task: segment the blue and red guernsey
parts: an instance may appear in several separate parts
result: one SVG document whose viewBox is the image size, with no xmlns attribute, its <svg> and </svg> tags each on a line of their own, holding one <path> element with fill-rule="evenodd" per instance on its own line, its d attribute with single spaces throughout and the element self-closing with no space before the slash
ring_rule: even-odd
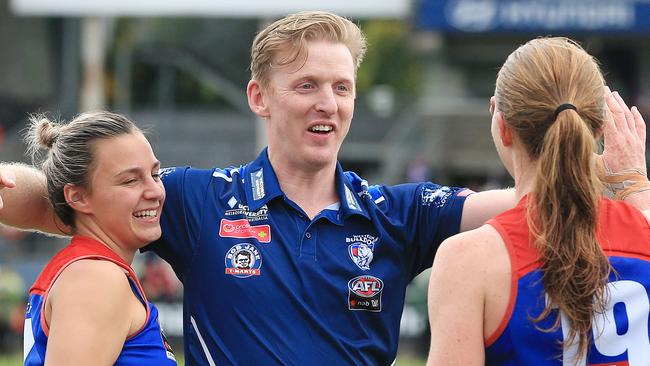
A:
<svg viewBox="0 0 650 366">
<path fill-rule="evenodd" d="M 558 314 L 554 312 L 542 322 L 535 324 L 530 320 L 541 314 L 546 301 L 537 252 L 532 243 L 526 220 L 526 196 L 516 207 L 487 222 L 499 232 L 507 247 L 512 265 L 512 276 L 509 306 L 498 330 L 486 340 L 486 365 L 578 365 L 603 366 L 650 365 L 650 297 L 650 226 L 641 212 L 624 202 L 602 199 L 600 205 L 598 239 L 614 270 L 610 276 L 607 286 L 607 309 L 605 313 L 595 315 L 590 347 L 587 357 L 576 363 L 577 342 L 562 347 L 561 342 L 567 337 L 570 327 L 568 319 L 560 313 L 561 328 L 554 332 L 543 332 L 537 328 L 550 329 Z"/>
<path fill-rule="evenodd" d="M 429 183 L 392 186 L 370 186 L 354 173 L 344 173 L 338 164 L 335 179 L 339 202 L 328 207 L 311 219 L 282 192 L 265 150 L 254 162 L 238 168 L 205 170 L 186 168 L 171 168 L 161 172 L 167 195 L 161 221 L 164 236 L 150 247 L 170 263 L 184 284 L 184 334 L 186 365 L 388 365 L 395 359 L 406 288 L 413 277 L 430 266 L 439 243 L 459 230 L 462 208 L 467 191 Z"/>
<path fill-rule="evenodd" d="M 45 300 L 51 287 L 61 273 L 71 264 L 80 260 L 89 259 L 110 261 L 123 269 L 136 296 L 141 300 L 147 311 L 147 316 L 144 326 L 125 341 L 124 346 L 114 365 L 123 366 L 150 365 L 175 366 L 176 362 L 170 346 L 158 322 L 158 312 L 155 306 L 147 301 L 141 286 L 133 270 L 115 253 L 105 246 L 91 238 L 77 236 L 72 238 L 71 243 L 60 251 L 48 264 L 42 272 L 30 290 L 27 306 L 24 333 L 24 366 L 44 365 L 48 338 L 49 330 L 44 318 L 44 310 Z"/>
</svg>

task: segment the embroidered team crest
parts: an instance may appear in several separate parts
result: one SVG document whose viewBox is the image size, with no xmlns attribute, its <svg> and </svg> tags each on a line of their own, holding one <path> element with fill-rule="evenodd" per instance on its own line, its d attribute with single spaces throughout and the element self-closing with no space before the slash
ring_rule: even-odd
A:
<svg viewBox="0 0 650 366">
<path fill-rule="evenodd" d="M 369 270 L 370 263 L 373 261 L 375 245 L 377 242 L 379 237 L 367 234 L 355 234 L 350 237 L 346 237 L 345 240 L 348 245 L 348 252 L 350 257 L 359 268 L 363 270 Z"/>
<path fill-rule="evenodd" d="M 441 187 L 437 189 L 424 188 L 421 195 L 422 199 L 422 206 L 428 206 L 443 207 L 446 203 L 449 198 L 453 193 L 449 187 Z"/>
<path fill-rule="evenodd" d="M 262 262 L 261 256 L 255 245 L 247 243 L 241 243 L 232 247 L 227 253 L 225 259 L 225 273 L 240 278 L 246 278 L 252 276 L 259 276 L 261 272 L 260 270 Z"/>
<path fill-rule="evenodd" d="M 348 251 L 350 256 L 353 261 L 360 269 L 364 270 L 368 270 L 371 268 L 369 266 L 373 259 L 374 243 L 354 242 L 348 246 Z"/>
</svg>

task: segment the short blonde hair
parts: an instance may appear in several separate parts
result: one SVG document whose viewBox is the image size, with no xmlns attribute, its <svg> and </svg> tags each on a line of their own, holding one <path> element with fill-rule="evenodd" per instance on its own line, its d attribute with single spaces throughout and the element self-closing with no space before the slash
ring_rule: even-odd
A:
<svg viewBox="0 0 650 366">
<path fill-rule="evenodd" d="M 251 78 L 258 81 L 263 87 L 268 85 L 270 70 L 275 67 L 279 67 L 289 64 L 298 59 L 304 59 L 306 55 L 306 44 L 311 41 L 327 41 L 344 44 L 350 51 L 355 65 L 355 74 L 362 61 L 366 51 L 366 39 L 359 27 L 348 19 L 329 12 L 317 11 L 306 11 L 289 15 L 272 23 L 259 33 L 254 39 L 251 50 Z M 274 59 L 278 53 L 283 51 L 290 51 L 288 56 L 279 60 Z"/>
</svg>

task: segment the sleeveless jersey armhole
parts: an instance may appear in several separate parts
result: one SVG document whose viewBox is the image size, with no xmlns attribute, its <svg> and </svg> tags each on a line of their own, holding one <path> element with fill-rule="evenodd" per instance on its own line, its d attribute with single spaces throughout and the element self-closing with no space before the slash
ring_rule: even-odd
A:
<svg viewBox="0 0 650 366">
<path fill-rule="evenodd" d="M 517 260 L 512 243 L 507 233 L 498 221 L 491 219 L 486 223 L 491 226 L 498 232 L 506 247 L 510 261 L 510 270 L 511 274 L 510 279 L 510 287 L 508 304 L 500 322 L 498 326 L 492 334 L 484 340 L 485 347 L 491 346 L 504 332 L 509 322 L 513 312 L 517 296 L 518 270 L 517 272 L 518 265 Z"/>
<path fill-rule="evenodd" d="M 126 338 L 128 340 L 138 335 L 146 326 L 150 317 L 150 310 L 144 291 L 131 268 L 125 268 L 125 265 L 111 258 L 99 255 L 88 255 L 74 258 L 63 265 L 54 276 L 48 287 L 43 292 L 43 298 L 41 306 L 41 314 L 40 321 L 42 330 L 46 337 L 49 337 L 49 327 L 46 321 L 46 313 L 45 311 L 49 293 L 52 287 L 58 278 L 68 266 L 80 260 L 90 259 L 97 260 L 105 260 L 114 263 L 124 271 L 130 284 L 132 283 L 131 278 L 135 279 L 134 283 L 137 287 L 139 294 L 134 291 L 134 293 L 143 304 L 146 311 L 146 316 L 142 326 L 135 332 Z"/>
</svg>

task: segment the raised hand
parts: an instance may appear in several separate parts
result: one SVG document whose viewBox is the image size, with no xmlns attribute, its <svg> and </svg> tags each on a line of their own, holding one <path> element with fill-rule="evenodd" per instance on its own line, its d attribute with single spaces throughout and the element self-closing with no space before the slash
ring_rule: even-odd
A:
<svg viewBox="0 0 650 366">
<path fill-rule="evenodd" d="M 617 92 L 611 92 L 609 88 L 605 86 L 605 101 L 608 110 L 604 127 L 604 146 L 603 155 L 608 173 L 620 173 L 637 171 L 645 175 L 647 175 L 645 150 L 646 130 L 646 126 L 643 118 L 635 105 L 630 109 Z"/>
</svg>

